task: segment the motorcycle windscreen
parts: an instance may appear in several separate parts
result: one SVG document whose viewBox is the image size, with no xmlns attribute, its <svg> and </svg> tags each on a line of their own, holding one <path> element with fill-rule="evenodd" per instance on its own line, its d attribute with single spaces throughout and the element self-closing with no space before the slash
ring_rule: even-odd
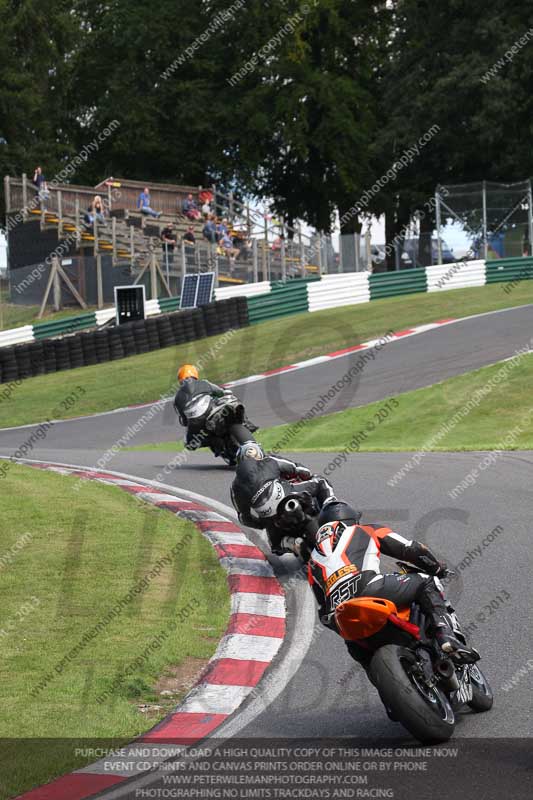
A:
<svg viewBox="0 0 533 800">
<path fill-rule="evenodd" d="M 354 641 L 369 637 L 380 631 L 387 623 L 392 615 L 404 617 L 410 615 L 408 610 L 400 612 L 392 601 L 385 599 L 369 597 L 353 598 L 338 605 L 335 611 L 335 620 L 341 636 L 348 641 Z"/>
</svg>

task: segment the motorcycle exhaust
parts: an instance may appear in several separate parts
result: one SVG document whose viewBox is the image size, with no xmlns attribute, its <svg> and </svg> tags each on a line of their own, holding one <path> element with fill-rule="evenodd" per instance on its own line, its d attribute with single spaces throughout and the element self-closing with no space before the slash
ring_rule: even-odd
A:
<svg viewBox="0 0 533 800">
<path fill-rule="evenodd" d="M 301 504 L 298 499 L 292 498 L 285 503 L 284 509 L 284 513 L 293 519 L 299 522 L 303 522 L 305 518 L 305 515 L 303 510 Z"/>
<path fill-rule="evenodd" d="M 447 691 L 456 691 L 459 687 L 459 682 L 456 675 L 453 663 L 448 659 L 441 659 L 435 663 L 435 672 L 440 679 L 443 685 L 443 688 Z"/>
<path fill-rule="evenodd" d="M 290 513 L 295 513 L 300 507 L 300 503 L 295 499 L 291 499 L 286 502 L 285 509 Z"/>
</svg>

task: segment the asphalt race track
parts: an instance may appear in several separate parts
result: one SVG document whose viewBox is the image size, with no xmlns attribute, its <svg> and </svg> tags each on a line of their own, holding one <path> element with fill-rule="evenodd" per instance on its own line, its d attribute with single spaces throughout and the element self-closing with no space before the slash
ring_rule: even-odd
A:
<svg viewBox="0 0 533 800">
<path fill-rule="evenodd" d="M 329 476 L 338 494 L 363 510 L 363 520 L 385 523 L 407 536 L 427 542 L 449 565 L 458 567 L 458 577 L 451 582 L 447 590 L 483 659 L 481 664 L 495 692 L 494 709 L 487 714 L 462 714 L 456 729 L 456 738 L 532 737 L 531 695 L 533 674 L 530 670 L 517 686 L 505 692 L 501 688 L 533 655 L 530 630 L 533 601 L 531 542 L 533 495 L 533 451 L 504 454 L 482 472 L 477 482 L 453 500 L 448 494 L 485 455 L 429 453 L 395 487 L 386 483 L 409 458 L 409 454 L 354 454 Z M 399 737 L 411 741 L 402 727 L 388 720 L 377 694 L 357 665 L 350 659 L 340 638 L 316 624 L 313 636 L 302 636 L 302 625 L 309 626 L 311 601 L 300 566 L 292 556 L 270 558 L 287 589 L 288 635 L 280 656 L 268 672 L 260 697 L 250 697 L 217 734 L 244 737 Z M 334 409 L 361 404 L 432 383 L 508 357 L 531 341 L 533 306 L 474 318 L 388 345 L 364 370 L 355 392 L 347 389 Z M 353 364 L 358 354 L 238 388 L 253 419 L 265 425 L 297 418 Z M 139 415 L 140 409 L 57 424 L 31 454 L 32 458 L 92 467 L 101 455 Z M 228 505 L 232 471 L 215 461 L 207 451 L 190 455 L 184 465 L 172 469 L 164 482 L 202 494 Z M 119 453 L 106 468 L 154 480 L 161 473 L 173 454 L 151 451 Z M 176 437 L 175 418 L 170 406 L 156 423 L 135 441 L 163 441 Z M 32 429 L 0 431 L 0 455 L 10 455 Z M 305 454 L 304 460 L 315 472 L 323 472 L 335 454 Z M 504 590 L 511 598 L 490 604 Z M 249 532 L 253 541 L 262 542 L 257 532 Z M 488 544 L 485 537 L 501 525 Z"/>
<path fill-rule="evenodd" d="M 375 354 L 374 360 L 368 359 L 350 384 L 337 393 L 324 407 L 323 413 L 331 413 L 346 408 L 365 404 L 440 381 L 510 357 L 519 349 L 532 345 L 533 331 L 533 305 L 470 318 L 408 338 L 391 342 Z M 275 375 L 267 379 L 237 387 L 236 393 L 245 403 L 255 424 L 265 427 L 299 419 L 353 367 L 361 363 L 362 353 L 356 353 L 290 373 Z M 102 451 L 111 446 L 142 415 L 138 407 L 127 410 L 58 424 L 48 431 L 44 448 L 75 451 L 88 447 Z M 129 445 L 176 440 L 176 414 L 169 402 L 138 434 L 131 437 Z M 19 430 L 0 432 L 0 448 L 11 448 L 11 452 L 32 433 L 29 426 L 23 436 Z M 304 315 L 296 316 L 294 335 L 305 336 Z M 356 335 L 346 333 L 341 347 L 348 347 L 358 341 Z M 249 368 L 249 375 L 254 373 L 253 362 Z M 65 373 L 65 386 L 68 387 L 68 373 Z M 252 325 L 249 336 L 256 335 Z"/>
</svg>

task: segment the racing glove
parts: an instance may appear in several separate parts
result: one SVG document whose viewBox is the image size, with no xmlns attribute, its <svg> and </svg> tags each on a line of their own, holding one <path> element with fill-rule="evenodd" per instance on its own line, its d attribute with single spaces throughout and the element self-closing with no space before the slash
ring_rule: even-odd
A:
<svg viewBox="0 0 533 800">
<path fill-rule="evenodd" d="M 447 568 L 446 565 L 440 562 L 426 545 L 415 541 L 413 541 L 410 549 L 417 554 L 409 560 L 417 566 L 422 568 L 428 575 L 440 577 L 444 575 Z"/>
<path fill-rule="evenodd" d="M 203 446 L 204 446 L 204 437 L 197 433 L 192 435 L 188 432 L 187 432 L 184 439 L 184 445 L 186 450 L 193 451 Z"/>
</svg>

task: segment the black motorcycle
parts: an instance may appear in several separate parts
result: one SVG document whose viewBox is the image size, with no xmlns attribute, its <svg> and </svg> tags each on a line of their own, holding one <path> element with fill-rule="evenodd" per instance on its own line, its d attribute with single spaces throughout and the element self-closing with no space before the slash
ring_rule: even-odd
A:
<svg viewBox="0 0 533 800">
<path fill-rule="evenodd" d="M 253 434 L 258 428 L 247 419 L 244 406 L 233 394 L 227 393 L 217 399 L 206 392 L 195 396 L 188 402 L 183 410 L 183 414 L 186 420 L 189 436 L 198 447 L 208 446 L 216 457 L 222 457 L 228 465 L 235 466 L 237 451 L 242 444 L 253 439 Z"/>
</svg>

